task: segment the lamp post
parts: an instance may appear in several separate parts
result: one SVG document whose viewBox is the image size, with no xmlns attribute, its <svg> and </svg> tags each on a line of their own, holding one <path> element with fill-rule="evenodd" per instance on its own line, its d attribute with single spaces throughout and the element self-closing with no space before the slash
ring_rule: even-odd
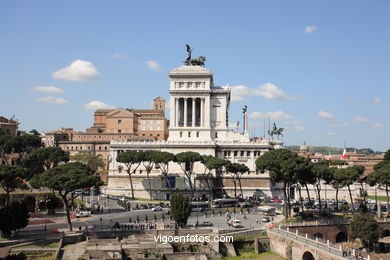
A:
<svg viewBox="0 0 390 260">
<path fill-rule="evenodd" d="M 44 231 L 47 231 L 47 223 L 46 225 L 47 219 L 48 210 L 47 203 L 47 194 L 46 197 L 45 201 L 46 207 L 46 211 L 44 223 Z"/>
</svg>

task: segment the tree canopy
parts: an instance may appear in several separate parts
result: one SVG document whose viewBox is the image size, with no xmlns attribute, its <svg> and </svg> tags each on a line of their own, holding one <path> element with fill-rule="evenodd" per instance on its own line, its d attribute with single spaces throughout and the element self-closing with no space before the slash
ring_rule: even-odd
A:
<svg viewBox="0 0 390 260">
<path fill-rule="evenodd" d="M 187 224 L 188 217 L 190 216 L 191 211 L 191 207 L 189 198 L 181 194 L 173 194 L 171 200 L 170 199 L 171 211 L 170 213 L 175 222 L 178 226 L 183 227 Z"/>
<path fill-rule="evenodd" d="M 88 153 L 77 153 L 79 154 L 71 155 L 70 158 L 71 160 L 81 162 L 87 165 L 93 170 L 96 172 L 99 168 L 103 168 L 105 167 L 105 163 L 101 157 Z"/>
<path fill-rule="evenodd" d="M 0 209 L 0 229 L 4 237 L 9 238 L 13 231 L 15 236 L 19 230 L 27 226 L 29 221 L 29 213 L 27 208 L 25 204 L 14 200 L 11 204 Z"/>
<path fill-rule="evenodd" d="M 60 163 L 63 162 L 65 163 L 69 161 L 69 153 L 65 152 L 65 151 L 58 147 L 48 147 L 44 148 L 40 148 L 33 151 L 25 156 L 22 160 L 22 165 L 31 171 L 33 171 L 32 174 L 37 174 L 49 169 L 55 167 Z"/>
<path fill-rule="evenodd" d="M 9 193 L 23 184 L 23 179 L 25 178 L 26 174 L 26 170 L 20 166 L 16 165 L 0 165 L 0 185 L 4 190 L 6 193 L 6 205 L 9 205 L 10 197 Z"/>
<path fill-rule="evenodd" d="M 202 155 L 196 152 L 188 151 L 186 152 L 182 152 L 175 155 L 175 162 L 177 162 L 180 166 L 187 178 L 189 182 L 192 195 L 193 198 L 194 196 L 194 189 L 192 181 L 192 175 L 193 171 L 194 163 L 202 161 Z"/>
<path fill-rule="evenodd" d="M 67 195 L 72 192 L 76 190 L 91 187 L 98 187 L 103 184 L 99 176 L 95 175 L 93 170 L 88 166 L 82 163 L 78 162 L 74 162 L 57 166 L 46 171 L 40 174 L 33 177 L 30 182 L 35 187 L 45 187 L 50 188 L 57 191 L 63 199 L 65 206 L 70 231 L 72 230 L 72 226 L 70 218 L 69 205 Z"/>
<path fill-rule="evenodd" d="M 14 136 L 8 139 L 7 140 L 3 146 L 6 153 L 18 153 L 19 155 L 19 159 L 20 159 L 27 153 L 29 153 L 38 148 L 42 147 L 41 137 L 34 135 L 24 135 L 22 136 Z"/>
<path fill-rule="evenodd" d="M 365 248 L 372 252 L 374 244 L 376 244 L 382 236 L 382 230 L 377 222 L 372 215 L 367 213 L 362 214 L 355 214 L 352 220 L 351 225 L 352 232 L 350 237 L 354 240 L 357 238 L 359 238 Z"/>
</svg>

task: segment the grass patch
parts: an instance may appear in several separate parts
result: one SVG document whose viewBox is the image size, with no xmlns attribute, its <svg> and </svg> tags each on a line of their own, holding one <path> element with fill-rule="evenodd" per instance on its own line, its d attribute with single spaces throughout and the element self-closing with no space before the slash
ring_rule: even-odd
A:
<svg viewBox="0 0 390 260">
<path fill-rule="evenodd" d="M 37 243 L 26 245 L 21 246 L 19 247 L 15 247 L 15 249 L 32 248 L 57 248 L 59 244 L 59 242 L 46 243 L 42 242 L 43 243 Z"/>
<path fill-rule="evenodd" d="M 387 202 L 387 196 L 377 196 L 377 200 L 380 201 Z M 372 195 L 366 197 L 369 199 L 371 199 L 375 200 L 375 196 L 370 196 Z"/>
<path fill-rule="evenodd" d="M 275 253 L 271 252 L 266 252 L 258 254 L 257 254 L 253 252 L 243 253 L 242 255 L 234 257 L 228 257 L 222 258 L 220 259 L 229 260 L 242 260 L 247 259 L 247 260 L 251 259 L 256 260 L 283 260 L 284 258 L 280 256 Z"/>
</svg>

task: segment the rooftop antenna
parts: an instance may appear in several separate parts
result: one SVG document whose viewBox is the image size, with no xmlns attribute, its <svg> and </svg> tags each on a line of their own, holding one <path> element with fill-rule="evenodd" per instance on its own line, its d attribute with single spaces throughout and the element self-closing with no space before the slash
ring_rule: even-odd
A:
<svg viewBox="0 0 390 260">
<path fill-rule="evenodd" d="M 263 128 L 264 132 L 264 140 L 266 137 L 266 121 L 265 120 L 267 119 L 264 118 Z"/>
</svg>

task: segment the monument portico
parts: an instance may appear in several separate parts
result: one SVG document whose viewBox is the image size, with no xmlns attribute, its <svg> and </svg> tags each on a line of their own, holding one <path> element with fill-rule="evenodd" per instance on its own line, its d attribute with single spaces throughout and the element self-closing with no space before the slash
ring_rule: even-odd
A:
<svg viewBox="0 0 390 260">
<path fill-rule="evenodd" d="M 169 72 L 170 82 L 170 117 L 169 136 L 168 140 L 186 140 L 196 138 L 199 140 L 218 140 L 227 138 L 228 126 L 228 117 L 227 115 L 230 98 L 230 88 L 226 86 L 222 87 L 217 87 L 213 86 L 213 75 L 211 71 L 201 66 L 182 66 Z"/>
</svg>

